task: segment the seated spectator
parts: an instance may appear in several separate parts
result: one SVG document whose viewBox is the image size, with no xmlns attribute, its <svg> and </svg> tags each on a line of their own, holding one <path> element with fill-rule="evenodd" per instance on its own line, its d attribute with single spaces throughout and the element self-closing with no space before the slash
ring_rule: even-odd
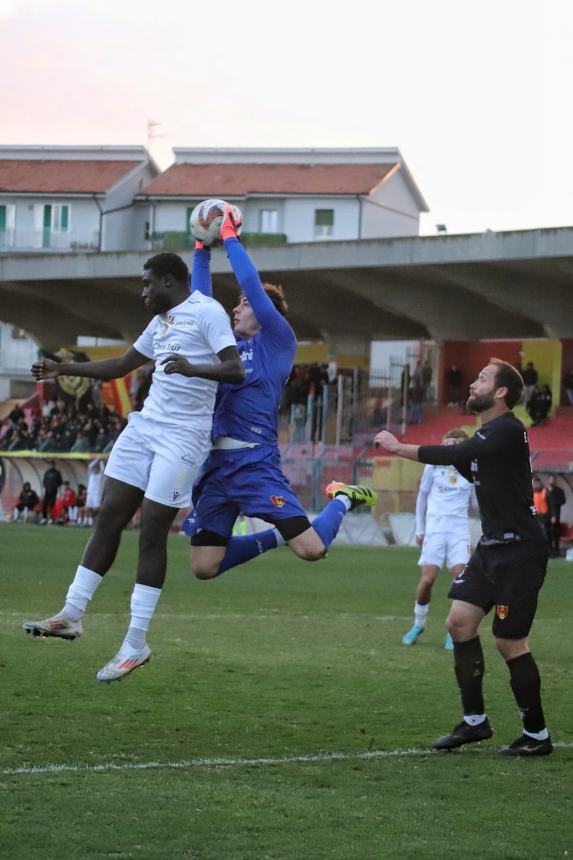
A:
<svg viewBox="0 0 573 860">
<path fill-rule="evenodd" d="M 535 392 L 538 381 L 538 373 L 532 362 L 528 362 L 525 368 L 522 372 L 522 376 L 524 384 L 524 401 L 526 408 L 527 408 Z"/>
<path fill-rule="evenodd" d="M 24 411 L 18 403 L 11 411 L 8 416 L 8 418 L 12 423 L 15 426 L 22 420 L 26 417 Z"/>
<path fill-rule="evenodd" d="M 39 504 L 39 498 L 37 494 L 31 487 L 30 482 L 24 482 L 19 497 L 18 501 L 13 510 L 12 518 L 12 522 L 17 522 L 20 518 L 22 514 L 22 520 L 27 523 L 29 515 L 35 512 Z"/>
<path fill-rule="evenodd" d="M 70 450 L 71 453 L 90 453 L 92 449 L 91 449 L 87 435 L 84 430 L 79 430 L 75 441 Z"/>
<path fill-rule="evenodd" d="M 19 451 L 30 450 L 30 439 L 27 422 L 23 419 L 18 421 L 18 422 L 14 429 L 14 435 L 10 444 L 7 449 L 9 451 Z"/>
<path fill-rule="evenodd" d="M 551 408 L 552 402 L 552 395 L 550 387 L 546 384 L 540 387 L 536 385 L 527 405 L 527 410 L 532 420 L 532 426 L 537 426 L 543 422 L 547 417 Z"/>
<path fill-rule="evenodd" d="M 103 426 L 100 426 L 98 432 L 95 443 L 94 450 L 98 453 L 103 453 L 109 441 L 110 437 L 108 433 Z"/>
<path fill-rule="evenodd" d="M 573 406 L 573 367 L 571 367 L 564 377 L 563 382 L 565 390 L 566 396 L 569 402 L 569 404 Z"/>
<path fill-rule="evenodd" d="M 76 492 L 70 487 L 70 482 L 66 480 L 63 483 L 62 490 L 55 502 L 52 508 L 51 516 L 52 520 L 58 524 L 63 525 L 69 521 L 69 508 L 76 506 Z"/>
<path fill-rule="evenodd" d="M 85 485 L 79 482 L 75 506 L 70 506 L 69 511 L 69 521 L 75 525 L 81 525 L 80 520 L 80 513 L 84 510 L 86 505 L 87 489 Z"/>
</svg>

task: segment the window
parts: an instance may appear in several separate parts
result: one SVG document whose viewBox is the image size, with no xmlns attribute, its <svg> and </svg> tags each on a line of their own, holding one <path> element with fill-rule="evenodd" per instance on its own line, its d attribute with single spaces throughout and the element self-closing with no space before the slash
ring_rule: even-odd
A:
<svg viewBox="0 0 573 860">
<path fill-rule="evenodd" d="M 0 205 L 0 248 L 12 247 L 14 241 L 15 215 L 15 206 L 11 204 L 7 205 Z"/>
<path fill-rule="evenodd" d="M 278 210 L 274 209 L 261 209 L 259 212 L 259 232 L 264 233 L 278 233 Z"/>
<path fill-rule="evenodd" d="M 314 234 L 315 238 L 325 238 L 332 237 L 334 232 L 334 209 L 315 209 Z"/>
<path fill-rule="evenodd" d="M 67 204 L 36 204 L 34 208 L 35 212 L 34 218 L 35 222 L 35 242 L 38 247 L 68 247 L 70 238 L 69 234 L 71 215 L 71 206 Z M 56 233 L 59 238 L 56 240 Z"/>
<path fill-rule="evenodd" d="M 51 230 L 55 233 L 61 233 L 68 232 L 69 226 L 69 206 L 67 205 L 54 204 L 50 207 L 46 205 L 45 210 L 51 209 L 51 225 L 44 225 L 47 226 L 51 226 Z"/>
</svg>

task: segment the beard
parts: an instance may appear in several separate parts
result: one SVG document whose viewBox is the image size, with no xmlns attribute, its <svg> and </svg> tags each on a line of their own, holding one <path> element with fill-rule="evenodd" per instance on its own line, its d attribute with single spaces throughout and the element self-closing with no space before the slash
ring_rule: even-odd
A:
<svg viewBox="0 0 573 860">
<path fill-rule="evenodd" d="M 478 414 L 487 410 L 494 406 L 495 400 L 493 393 L 489 394 L 483 395 L 470 395 L 466 403 L 467 409 L 472 412 Z"/>
</svg>

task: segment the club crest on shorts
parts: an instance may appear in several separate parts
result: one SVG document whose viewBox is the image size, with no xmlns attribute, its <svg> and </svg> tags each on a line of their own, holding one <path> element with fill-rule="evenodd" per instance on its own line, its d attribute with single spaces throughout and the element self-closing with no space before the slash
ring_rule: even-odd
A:
<svg viewBox="0 0 573 860">
<path fill-rule="evenodd" d="M 272 495 L 268 498 L 270 498 L 271 503 L 277 507 L 282 508 L 285 504 L 285 498 L 282 496 Z"/>
<path fill-rule="evenodd" d="M 503 621 L 507 617 L 509 609 L 510 608 L 506 605 L 497 605 L 496 608 L 496 613 L 499 619 Z"/>
</svg>

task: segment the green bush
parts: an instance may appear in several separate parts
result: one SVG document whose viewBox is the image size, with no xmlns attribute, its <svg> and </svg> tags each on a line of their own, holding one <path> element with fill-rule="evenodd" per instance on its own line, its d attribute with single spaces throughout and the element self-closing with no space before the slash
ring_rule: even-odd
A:
<svg viewBox="0 0 573 860">
<path fill-rule="evenodd" d="M 183 231 L 168 231 L 161 233 L 155 233 L 152 238 L 154 249 L 174 252 L 188 250 L 193 248 L 195 241 L 192 235 Z M 255 248 L 258 247 L 275 247 L 287 244 L 287 238 L 285 234 L 264 233 L 250 232 L 244 232 L 241 236 L 242 243 L 247 247 Z"/>
</svg>

